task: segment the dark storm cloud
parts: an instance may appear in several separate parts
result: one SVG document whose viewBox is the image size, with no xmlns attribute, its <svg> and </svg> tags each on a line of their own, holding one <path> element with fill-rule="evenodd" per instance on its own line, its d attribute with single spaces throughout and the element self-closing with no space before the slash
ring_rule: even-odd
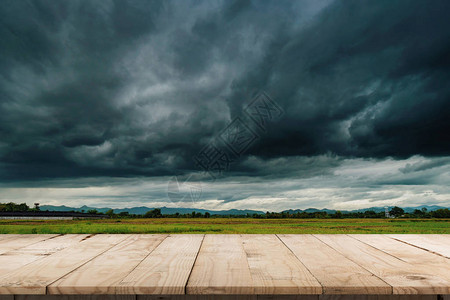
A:
<svg viewBox="0 0 450 300">
<path fill-rule="evenodd" d="M 8 177 L 58 177 L 106 174 L 99 166 L 85 166 L 67 156 L 69 150 L 77 147 L 101 145 L 106 141 L 117 137 L 113 127 L 124 120 L 124 114 L 111 104 L 111 100 L 124 84 L 127 77 L 117 69 L 113 62 L 123 55 L 125 50 L 143 34 L 151 32 L 154 27 L 153 16 L 161 6 L 130 2 L 125 8 L 121 1 L 106 4 L 102 6 L 102 2 L 62 2 L 54 3 L 50 1 L 14 2 L 2 5 L 2 35 L 1 62 L 3 79 L 1 83 L 2 101 L 0 108 L 1 117 L 2 157 Z M 108 174 L 119 175 L 127 169 L 117 165 L 115 169 L 108 168 Z M 108 160 L 115 154 L 110 152 L 102 156 L 102 160 Z"/>
<path fill-rule="evenodd" d="M 305 29 L 275 41 L 258 68 L 248 73 L 240 87 L 266 88 L 282 105 L 287 113 L 284 120 L 261 145 L 253 150 L 255 154 L 269 156 L 307 154 L 312 155 L 329 151 L 343 155 L 369 156 L 407 156 L 415 154 L 434 155 L 448 155 L 450 148 L 450 124 L 448 120 L 450 108 L 449 69 L 450 32 L 446 16 L 450 6 L 448 1 L 427 2 L 421 1 L 337 1 L 331 5 Z M 239 106 L 241 101 L 237 96 L 233 104 Z"/>
<path fill-rule="evenodd" d="M 327 174 L 341 163 L 340 159 L 323 159 L 323 155 L 361 157 L 407 157 L 413 155 L 446 155 L 450 153 L 449 122 L 450 100 L 449 76 L 450 30 L 447 24 L 448 1 L 311 1 L 293 2 L 253 1 L 196 2 L 140 1 L 8 1 L 0 4 L 0 73 L 0 177 L 4 180 L 91 176 L 162 176 L 185 173 L 198 169 L 191 158 L 235 117 L 239 116 L 255 90 L 265 90 L 283 107 L 285 114 L 281 120 L 272 124 L 261 138 L 233 168 L 229 175 L 292 176 L 300 177 Z"/>
</svg>

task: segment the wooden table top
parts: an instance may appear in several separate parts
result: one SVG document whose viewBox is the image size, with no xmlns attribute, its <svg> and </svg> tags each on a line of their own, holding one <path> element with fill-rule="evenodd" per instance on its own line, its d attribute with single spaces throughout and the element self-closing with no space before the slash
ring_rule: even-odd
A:
<svg viewBox="0 0 450 300">
<path fill-rule="evenodd" d="M 375 294 L 379 295 L 400 294 L 450 294 L 450 235 L 283 235 L 241 235 L 201 234 L 173 235 L 139 234 L 104 234 L 98 235 L 75 234 L 71 235 L 0 235 L 0 294 L 58 294 L 62 295 L 87 294 L 173 295 L 180 294 L 214 295 L 221 294 L 233 295 L 332 294 Z"/>
</svg>

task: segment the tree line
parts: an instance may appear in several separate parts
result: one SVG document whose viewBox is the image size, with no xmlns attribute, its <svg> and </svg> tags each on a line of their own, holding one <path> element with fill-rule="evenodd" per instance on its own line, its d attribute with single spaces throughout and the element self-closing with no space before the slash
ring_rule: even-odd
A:
<svg viewBox="0 0 450 300">
<path fill-rule="evenodd" d="M 172 214 L 162 214 L 161 209 L 157 208 L 148 211 L 144 214 L 131 214 L 127 212 L 116 213 L 111 209 L 104 213 L 98 211 L 94 209 L 85 212 L 83 209 L 82 213 L 95 214 L 102 214 L 107 215 L 111 218 L 224 218 L 244 218 L 267 219 L 282 219 L 286 218 L 305 219 L 317 218 L 318 219 L 339 219 L 362 218 L 386 218 L 385 212 L 376 212 L 372 210 L 368 210 L 363 212 L 344 212 L 338 211 L 331 213 L 324 211 L 311 212 L 301 211 L 291 212 L 287 211 L 281 212 L 267 212 L 263 214 L 222 215 L 212 215 L 208 212 L 203 213 L 194 211 L 190 213 L 182 214 L 178 213 Z M 448 208 L 429 211 L 425 208 L 415 210 L 411 213 L 406 212 L 400 207 L 395 206 L 389 210 L 389 217 L 394 218 L 450 218 L 450 211 Z M 16 204 L 11 202 L 9 203 L 0 203 L 0 212 L 12 212 L 35 211 L 39 211 L 39 207 L 30 208 L 26 203 Z"/>
</svg>

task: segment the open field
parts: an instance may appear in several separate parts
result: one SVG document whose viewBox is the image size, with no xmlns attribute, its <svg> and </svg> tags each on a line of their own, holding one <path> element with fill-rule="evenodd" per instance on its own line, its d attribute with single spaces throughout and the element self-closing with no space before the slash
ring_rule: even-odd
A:
<svg viewBox="0 0 450 300">
<path fill-rule="evenodd" d="M 347 233 L 351 234 L 364 233 L 409 233 L 424 234 L 429 233 L 450 234 L 450 219 L 258 219 L 236 218 L 187 219 L 171 218 L 162 218 L 160 219 L 118 219 L 96 220 L 0 220 L 0 234 L 25 234 L 36 233 L 40 234 L 57 233 L 61 234 L 78 233 L 214 233 L 243 234 L 258 233 L 303 234 L 312 233 L 319 234 L 334 233 L 338 234 Z"/>
</svg>

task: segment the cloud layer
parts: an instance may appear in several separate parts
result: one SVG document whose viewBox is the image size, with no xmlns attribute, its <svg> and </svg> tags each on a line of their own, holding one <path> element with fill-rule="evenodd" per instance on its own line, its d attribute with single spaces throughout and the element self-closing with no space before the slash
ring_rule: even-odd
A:
<svg viewBox="0 0 450 300">
<path fill-rule="evenodd" d="M 279 193 L 270 197 L 277 200 L 291 184 L 306 188 L 321 175 L 329 179 L 320 188 L 346 189 L 350 182 L 339 181 L 339 174 L 353 162 L 372 166 L 370 180 L 355 179 L 356 188 L 338 200 L 317 202 L 318 207 L 354 199 L 369 199 L 367 192 L 375 185 L 397 185 L 399 194 L 413 184 L 418 186 L 419 195 L 427 186 L 448 195 L 443 186 L 449 170 L 436 167 L 449 165 L 450 145 L 450 72 L 450 28 L 448 24 L 449 1 L 352 1 L 308 0 L 289 2 L 257 1 L 112 1 L 13 1 L 0 5 L 0 153 L 0 181 L 25 189 L 22 182 L 63 183 L 68 187 L 74 182 L 90 182 L 99 188 L 106 181 L 127 177 L 127 184 L 147 178 L 159 182 L 176 175 L 187 176 L 199 170 L 192 158 L 234 119 L 243 116 L 243 110 L 257 91 L 264 90 L 285 110 L 282 118 L 268 126 L 267 131 L 231 167 L 206 199 L 228 202 L 259 197 L 257 180 L 277 182 Z M 399 166 L 395 174 L 387 178 L 377 168 L 393 161 L 408 162 Z M 227 182 L 238 182 L 243 185 L 240 196 L 233 196 L 219 190 Z M 149 198 L 161 199 L 157 190 Z M 317 199 L 304 190 L 307 199 Z M 121 193 L 132 197 L 132 190 Z M 439 171 L 430 176 L 427 170 Z M 398 199 L 386 194 L 385 199 Z M 349 173 L 360 170 L 356 166 Z"/>
</svg>

